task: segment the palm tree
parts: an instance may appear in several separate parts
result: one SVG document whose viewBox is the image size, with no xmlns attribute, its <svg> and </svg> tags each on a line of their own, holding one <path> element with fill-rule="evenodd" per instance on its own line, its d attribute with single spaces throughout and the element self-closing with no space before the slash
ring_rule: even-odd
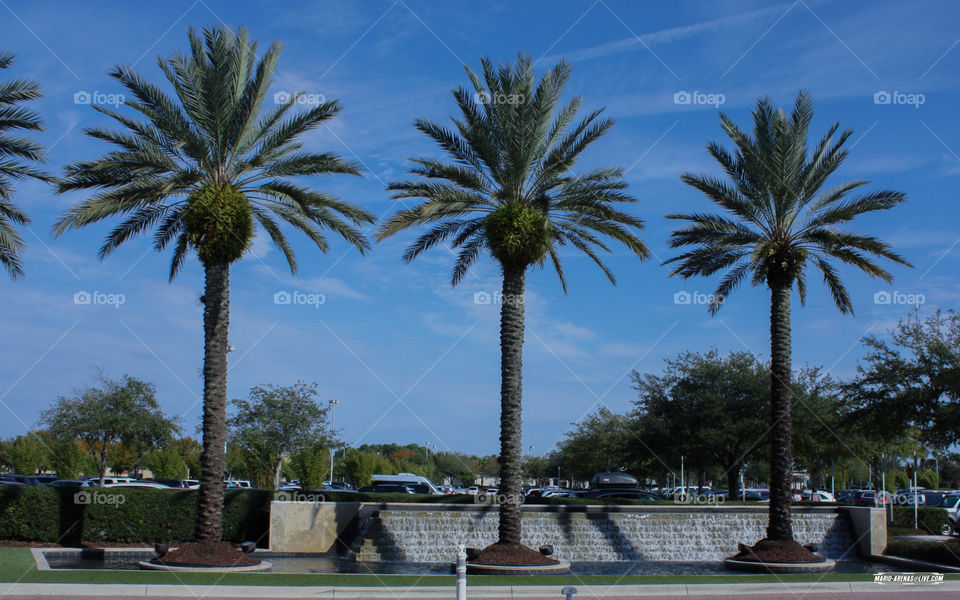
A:
<svg viewBox="0 0 960 600">
<path fill-rule="evenodd" d="M 802 305 L 806 297 L 806 269 L 812 265 L 819 271 L 841 314 L 853 313 L 850 297 L 833 263 L 844 263 L 889 282 L 892 276 L 873 261 L 877 256 L 905 265 L 909 264 L 877 237 L 849 232 L 837 227 L 864 213 L 889 209 L 904 201 L 905 194 L 893 191 L 853 192 L 869 182 L 851 181 L 825 188 L 826 180 L 839 168 L 849 152 L 843 147 L 853 130 L 836 135 L 840 124 L 834 123 L 810 153 L 807 147 L 807 133 L 813 114 L 811 97 L 801 90 L 789 116 L 781 109 L 774 109 L 769 98 L 759 99 L 753 112 L 754 128 L 752 137 L 721 113 L 722 128 L 736 146 L 734 155 L 715 142 L 706 147 L 727 174 L 729 182 L 706 175 L 683 174 L 681 179 L 727 211 L 720 214 L 699 213 L 668 216 L 690 222 L 672 233 L 670 247 L 695 246 L 686 252 L 665 262 L 678 264 L 671 274 L 685 279 L 724 271 L 708 310 L 715 315 L 730 292 L 748 275 L 753 286 L 767 285 L 771 296 L 770 328 L 771 356 L 770 502 L 767 540 L 792 542 L 790 492 L 792 479 L 791 418 L 791 338 L 790 305 L 794 284 Z"/>
<path fill-rule="evenodd" d="M 499 264 L 503 275 L 500 335 L 501 357 L 501 480 L 500 493 L 506 497 L 499 510 L 499 543 L 521 544 L 521 384 L 525 277 L 529 267 L 542 265 L 548 256 L 566 290 L 559 249 L 570 244 L 593 260 L 612 283 L 615 279 L 598 255 L 598 250 L 611 251 L 603 235 L 621 243 L 642 260 L 648 256 L 648 248 L 629 228 L 642 229 L 642 220 L 617 209 L 614 205 L 635 202 L 626 192 L 621 168 L 600 168 L 577 174 L 570 172 L 585 149 L 608 132 L 613 123 L 597 110 L 573 124 L 582 99 L 575 97 L 561 107 L 561 92 L 572 70 L 566 62 L 560 62 L 536 81 L 532 60 L 520 55 L 516 64 L 496 67 L 487 59 L 482 60 L 483 78 L 466 68 L 473 89 L 457 88 L 453 93 L 462 118 L 453 120 L 452 130 L 425 120 L 417 120 L 414 125 L 442 148 L 448 161 L 414 157 L 410 173 L 418 178 L 389 184 L 394 199 L 423 198 L 422 204 L 398 212 L 383 224 L 378 234 L 378 241 L 409 228 L 429 224 L 433 227 L 409 246 L 402 258 L 408 263 L 430 248 L 445 242 L 459 250 L 452 273 L 452 285 L 458 284 L 485 249 Z"/>
<path fill-rule="evenodd" d="M 39 115 L 18 105 L 24 102 L 42 97 L 38 84 L 23 79 L 0 82 L 0 261 L 14 280 L 23 277 L 21 256 L 25 244 L 16 227 L 30 223 L 30 218 L 12 202 L 12 181 L 28 177 L 46 181 L 49 177 L 28 164 L 43 161 L 43 148 L 31 140 L 6 135 L 7 131 L 24 130 L 39 131 L 43 129 Z M 6 69 L 12 65 L 14 58 L 12 54 L 0 53 L 0 69 Z"/>
<path fill-rule="evenodd" d="M 289 181 L 292 177 L 335 173 L 358 174 L 358 167 L 333 154 L 306 152 L 297 138 L 334 116 L 341 109 L 336 101 L 325 102 L 301 113 L 289 113 L 299 97 L 294 95 L 274 108 L 263 110 L 281 46 L 272 44 L 259 60 L 247 32 L 215 27 L 199 33 L 189 29 L 190 54 L 157 60 L 175 94 L 174 99 L 127 67 L 117 66 L 109 73 L 134 97 L 125 104 L 146 118 L 136 119 L 99 105 L 94 108 L 125 126 L 125 130 L 87 128 L 86 135 L 115 144 L 116 150 L 94 160 L 68 164 L 60 190 L 95 189 L 96 194 L 70 208 L 54 227 L 56 235 L 113 217 L 124 219 L 107 237 L 98 255 L 102 260 L 126 240 L 153 229 L 153 247 L 160 252 L 173 243 L 173 254 L 169 277 L 173 279 L 193 250 L 204 267 L 204 392 L 202 472 L 195 533 L 197 541 L 220 541 L 222 533 L 226 387 L 229 313 L 229 270 L 249 248 L 257 222 L 284 255 L 292 273 L 298 268 L 294 253 L 277 222 L 282 220 L 304 234 L 322 251 L 328 250 L 327 229 L 365 253 L 370 245 L 355 226 L 375 220 L 367 212 L 333 197 Z"/>
</svg>

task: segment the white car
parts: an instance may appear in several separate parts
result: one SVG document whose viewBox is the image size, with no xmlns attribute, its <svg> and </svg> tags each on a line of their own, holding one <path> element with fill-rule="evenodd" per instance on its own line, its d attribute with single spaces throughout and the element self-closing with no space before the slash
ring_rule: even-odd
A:
<svg viewBox="0 0 960 600">
<path fill-rule="evenodd" d="M 960 494 L 952 494 L 944 496 L 938 506 L 945 509 L 947 513 L 949 523 L 942 528 L 941 533 L 944 535 L 952 535 L 960 531 L 960 526 L 958 526 L 958 508 L 960 508 Z"/>
<path fill-rule="evenodd" d="M 815 493 L 810 490 L 802 490 L 801 495 L 803 501 L 824 502 L 836 502 L 836 500 L 832 494 L 823 490 L 817 490 Z"/>
<path fill-rule="evenodd" d="M 137 480 L 132 478 L 126 477 L 104 477 L 103 482 L 103 486 L 106 487 L 114 486 L 119 484 L 126 483 L 136 482 Z M 99 485 L 99 478 L 93 477 L 95 478 L 88 479 L 92 485 L 97 486 Z"/>
<path fill-rule="evenodd" d="M 113 488 L 120 487 L 145 488 L 158 489 L 176 489 L 160 483 L 144 481 L 135 481 L 112 483 L 103 487 L 109 487 Z"/>
</svg>

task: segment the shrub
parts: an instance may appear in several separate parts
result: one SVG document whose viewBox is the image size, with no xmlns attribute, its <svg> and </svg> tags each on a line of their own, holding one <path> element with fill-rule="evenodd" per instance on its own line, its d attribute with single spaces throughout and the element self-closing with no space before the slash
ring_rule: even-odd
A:
<svg viewBox="0 0 960 600">
<path fill-rule="evenodd" d="M 918 528 L 939 536 L 942 526 L 948 523 L 947 513 L 945 509 L 933 507 L 919 507 L 917 514 L 917 520 Z M 911 506 L 895 506 L 893 509 L 893 521 L 889 526 L 895 528 L 908 528 L 912 529 L 914 526 L 914 508 Z"/>
<path fill-rule="evenodd" d="M 137 543 L 150 547 L 157 541 L 178 542 L 192 539 L 197 499 L 196 490 L 163 490 L 128 488 L 100 488 L 0 486 L 0 536 L 8 540 L 59 543 L 66 546 L 75 546 L 82 542 L 97 543 Z M 225 491 L 224 538 L 232 542 L 255 541 L 264 546 L 268 543 L 270 491 L 258 490 Z"/>
<path fill-rule="evenodd" d="M 960 566 L 960 540 L 952 539 L 944 542 L 936 541 L 928 542 L 900 539 L 890 541 L 885 552 L 886 555 L 908 558 L 946 565 Z"/>
</svg>

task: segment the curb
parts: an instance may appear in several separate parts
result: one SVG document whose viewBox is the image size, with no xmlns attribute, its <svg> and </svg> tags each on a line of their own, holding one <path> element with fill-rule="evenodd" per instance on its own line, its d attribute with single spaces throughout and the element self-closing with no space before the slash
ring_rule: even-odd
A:
<svg viewBox="0 0 960 600">
<path fill-rule="evenodd" d="M 200 585 L 25 584 L 0 585 L 0 596 L 59 596 L 75 598 L 90 597 L 104 598 L 123 597 L 159 598 L 163 597 L 252 598 L 308 598 L 377 599 L 450 598 L 453 594 L 453 586 L 415 587 L 393 589 L 382 587 L 313 586 L 305 587 Z M 797 597 L 812 593 L 848 594 L 891 593 L 898 591 L 914 596 L 928 592 L 960 592 L 960 580 L 950 580 L 937 585 L 917 586 L 896 586 L 878 585 L 870 582 L 704 584 L 628 585 L 577 585 L 577 596 L 591 598 L 640 598 L 654 596 L 698 597 L 785 594 Z M 560 598 L 560 586 L 469 586 L 468 592 L 470 598 Z"/>
</svg>

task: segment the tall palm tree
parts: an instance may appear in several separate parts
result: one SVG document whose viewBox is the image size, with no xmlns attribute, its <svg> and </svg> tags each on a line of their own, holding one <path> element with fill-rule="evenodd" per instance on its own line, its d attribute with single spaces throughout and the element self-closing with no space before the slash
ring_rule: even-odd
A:
<svg viewBox="0 0 960 600">
<path fill-rule="evenodd" d="M 109 73 L 134 97 L 125 103 L 146 119 L 137 119 L 99 105 L 94 108 L 125 126 L 125 130 L 87 128 L 85 134 L 118 146 L 114 151 L 94 160 L 68 164 L 60 190 L 93 189 L 97 193 L 69 209 L 54 227 L 57 234 L 117 216 L 123 220 L 107 237 L 98 255 L 102 260 L 128 239 L 153 229 L 153 247 L 160 252 L 173 242 L 173 254 L 169 277 L 173 279 L 193 251 L 204 267 L 204 392 L 202 472 L 195 534 L 198 541 L 220 541 L 222 525 L 230 266 L 248 251 L 257 222 L 284 255 L 292 273 L 298 269 L 294 254 L 277 220 L 305 234 L 323 252 L 330 247 L 324 233 L 331 230 L 364 253 L 370 245 L 355 226 L 375 220 L 367 212 L 331 196 L 290 181 L 292 177 L 335 173 L 358 174 L 358 167 L 331 153 L 304 152 L 299 137 L 334 116 L 341 109 L 336 101 L 325 102 L 303 112 L 291 113 L 297 95 L 268 110 L 263 110 L 281 48 L 276 42 L 259 58 L 247 32 L 217 27 L 188 32 L 191 53 L 157 60 L 175 94 L 174 98 L 123 65 Z"/>
<path fill-rule="evenodd" d="M 615 279 L 598 255 L 598 250 L 611 251 L 603 235 L 621 243 L 642 260 L 648 256 L 648 248 L 629 228 L 642 229 L 642 220 L 617 209 L 615 205 L 636 202 L 626 193 L 621 168 L 599 168 L 576 174 L 571 171 L 585 149 L 608 132 L 613 123 L 598 109 L 574 124 L 582 99 L 576 96 L 561 107 L 561 94 L 572 68 L 562 61 L 536 81 L 532 60 L 520 55 L 516 64 L 496 67 L 487 59 L 482 60 L 483 78 L 466 68 L 473 89 L 459 88 L 452 92 L 462 118 L 453 120 L 452 130 L 427 120 L 416 120 L 415 126 L 440 146 L 448 159 L 414 158 L 410 173 L 418 178 L 389 184 L 395 199 L 422 198 L 423 202 L 390 217 L 378 232 L 378 241 L 420 224 L 433 226 L 408 247 L 402 258 L 408 263 L 432 247 L 447 242 L 459 251 L 452 273 L 452 285 L 458 284 L 485 249 L 499 264 L 503 275 L 500 335 L 501 356 L 500 491 L 506 497 L 499 510 L 499 543 L 521 544 L 521 386 L 525 277 L 529 267 L 542 265 L 548 256 L 566 290 L 559 249 L 570 244 L 595 262 L 612 283 Z"/>
<path fill-rule="evenodd" d="M 0 82 L 0 261 L 14 280 L 23 277 L 21 256 L 24 248 L 24 241 L 15 227 L 30 223 L 30 218 L 12 202 L 13 180 L 32 178 L 47 181 L 48 176 L 29 165 L 43 160 L 43 148 L 37 143 L 25 138 L 8 136 L 6 132 L 20 130 L 39 131 L 43 129 L 39 115 L 19 105 L 24 102 L 40 98 L 42 94 L 37 83 L 23 79 Z M 0 53 L 0 69 L 6 69 L 12 65 L 14 58 L 13 54 Z"/>
<path fill-rule="evenodd" d="M 771 299 L 770 324 L 771 362 L 770 498 L 767 540 L 792 542 L 790 495 L 792 477 L 791 368 L 791 295 L 795 284 L 802 305 L 806 297 L 806 269 L 812 265 L 821 275 L 841 314 L 853 313 L 850 297 L 836 269 L 835 262 L 851 265 L 874 277 L 890 282 L 892 276 L 873 261 L 877 257 L 908 265 L 890 246 L 873 236 L 844 231 L 838 227 L 863 214 L 888 209 L 904 201 L 905 194 L 892 191 L 854 192 L 869 182 L 861 181 L 844 182 L 825 188 L 827 179 L 840 167 L 849 152 L 843 146 L 853 131 L 848 129 L 836 136 L 840 123 L 834 124 L 808 153 L 807 134 L 813 114 L 811 97 L 801 90 L 789 116 L 781 109 L 775 109 L 768 98 L 759 99 L 753 112 L 754 130 L 751 136 L 721 113 L 722 128 L 736 146 L 733 154 L 714 142 L 706 147 L 727 174 L 728 182 L 708 175 L 683 174 L 681 179 L 724 209 L 725 213 L 673 214 L 668 217 L 690 222 L 672 233 L 670 247 L 695 246 L 686 252 L 665 262 L 678 264 L 671 274 L 685 278 L 723 273 L 708 310 L 714 315 L 725 299 L 747 275 L 754 286 L 767 285 Z"/>
</svg>

